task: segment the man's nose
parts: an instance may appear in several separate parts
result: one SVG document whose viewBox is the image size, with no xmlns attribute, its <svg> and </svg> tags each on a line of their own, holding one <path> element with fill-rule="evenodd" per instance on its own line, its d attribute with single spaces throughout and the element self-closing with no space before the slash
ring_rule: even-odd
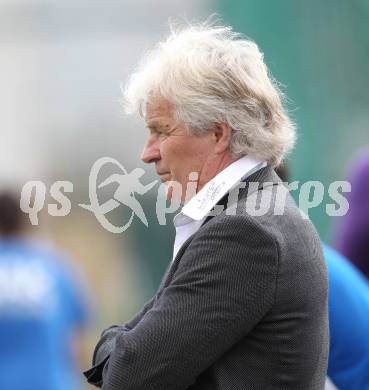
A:
<svg viewBox="0 0 369 390">
<path fill-rule="evenodd" d="M 143 162 L 148 164 L 151 163 L 158 161 L 160 158 L 160 153 L 159 142 L 152 140 L 148 140 L 146 143 L 142 152 L 141 159 Z"/>
</svg>

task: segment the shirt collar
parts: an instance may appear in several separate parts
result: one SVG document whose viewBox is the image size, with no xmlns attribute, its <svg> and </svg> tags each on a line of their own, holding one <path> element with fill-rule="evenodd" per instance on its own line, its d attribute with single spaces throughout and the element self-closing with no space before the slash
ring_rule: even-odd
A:
<svg viewBox="0 0 369 390">
<path fill-rule="evenodd" d="M 225 195 L 239 182 L 257 170 L 267 165 L 266 163 L 254 157 L 248 156 L 244 156 L 234 162 L 219 173 L 200 190 L 182 209 L 180 214 L 184 215 L 194 220 L 198 221 L 202 220 L 223 197 Z"/>
</svg>

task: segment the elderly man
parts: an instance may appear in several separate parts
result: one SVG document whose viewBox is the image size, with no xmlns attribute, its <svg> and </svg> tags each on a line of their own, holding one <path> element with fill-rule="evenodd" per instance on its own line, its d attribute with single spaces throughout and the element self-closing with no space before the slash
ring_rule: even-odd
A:
<svg viewBox="0 0 369 390">
<path fill-rule="evenodd" d="M 295 138 L 294 128 L 283 107 L 277 86 L 269 76 L 261 53 L 255 43 L 241 38 L 229 28 L 200 25 L 174 31 L 148 55 L 131 78 L 125 90 L 125 103 L 128 110 L 140 112 L 145 118 L 149 134 L 142 156 L 144 162 L 154 164 L 162 182 L 167 183 L 169 199 L 179 198 L 185 205 L 174 221 L 176 232 L 173 259 L 156 294 L 129 323 L 105 329 L 95 350 L 93 361 L 94 367 L 85 373 L 89 382 L 108 390 L 208 390 L 283 389 L 314 390 L 323 389 L 327 365 L 327 294 L 326 271 L 318 237 L 312 225 L 299 211 L 273 170 L 292 146 Z M 196 191 L 185 191 L 195 176 L 197 182 Z M 278 194 L 284 193 L 282 213 Z M 182 193 L 174 190 L 178 185 L 183 189 Z"/>
</svg>

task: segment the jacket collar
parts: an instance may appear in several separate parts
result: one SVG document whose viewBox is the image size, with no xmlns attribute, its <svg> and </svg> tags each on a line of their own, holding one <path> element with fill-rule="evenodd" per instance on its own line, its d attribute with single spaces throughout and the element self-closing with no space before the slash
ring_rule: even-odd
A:
<svg viewBox="0 0 369 390">
<path fill-rule="evenodd" d="M 266 163 L 252 156 L 244 156 L 227 167 L 219 173 L 202 188 L 183 208 L 180 214 L 184 215 L 194 220 L 199 221 L 205 218 L 218 202 L 233 188 L 241 181 L 255 172 L 266 166 Z"/>
</svg>

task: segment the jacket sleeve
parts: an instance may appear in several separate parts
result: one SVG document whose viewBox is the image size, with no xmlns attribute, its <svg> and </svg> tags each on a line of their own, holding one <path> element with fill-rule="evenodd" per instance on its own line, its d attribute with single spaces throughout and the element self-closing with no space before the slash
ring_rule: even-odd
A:
<svg viewBox="0 0 369 390">
<path fill-rule="evenodd" d="M 218 359 L 253 328 L 273 305 L 278 267 L 278 252 L 274 239 L 260 226 L 242 216 L 223 216 L 211 221 L 198 232 L 184 254 L 171 282 L 156 299 L 153 305 L 131 331 L 118 334 L 115 339 L 115 344 L 103 373 L 103 390 L 161 390 L 165 389 L 178 390 L 186 389 L 195 381 L 197 376 Z"/>
<path fill-rule="evenodd" d="M 109 360 L 110 355 L 115 346 L 115 340 L 117 335 L 126 333 L 135 326 L 152 306 L 155 298 L 152 298 L 129 322 L 122 326 L 115 325 L 111 326 L 103 331 L 99 341 L 94 350 L 92 361 L 92 367 L 84 372 L 85 377 L 89 383 L 98 387 L 102 387 L 102 373 Z"/>
</svg>

